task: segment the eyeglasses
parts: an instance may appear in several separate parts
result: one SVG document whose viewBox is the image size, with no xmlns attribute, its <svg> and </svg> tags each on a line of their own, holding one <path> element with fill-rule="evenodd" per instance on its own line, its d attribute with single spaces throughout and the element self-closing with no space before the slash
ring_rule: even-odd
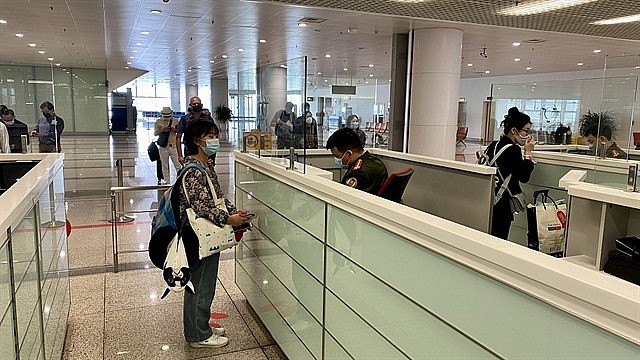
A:
<svg viewBox="0 0 640 360">
<path fill-rule="evenodd" d="M 524 129 L 520 129 L 517 131 L 522 132 L 526 135 L 532 134 L 531 133 L 531 129 L 526 130 Z"/>
<path fill-rule="evenodd" d="M 194 103 L 190 104 L 190 106 L 192 106 L 203 105 L 200 103 Z"/>
</svg>

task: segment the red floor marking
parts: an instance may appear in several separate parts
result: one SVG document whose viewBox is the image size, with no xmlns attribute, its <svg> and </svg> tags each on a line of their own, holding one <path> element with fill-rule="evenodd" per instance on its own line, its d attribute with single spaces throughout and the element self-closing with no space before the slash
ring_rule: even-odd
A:
<svg viewBox="0 0 640 360">
<path fill-rule="evenodd" d="M 221 325 L 216 323 L 211 323 L 210 321 L 209 326 L 212 328 L 219 328 L 223 327 Z"/>
<path fill-rule="evenodd" d="M 113 225 L 110 223 L 105 223 L 103 224 L 98 224 L 78 225 L 74 225 L 73 224 L 72 229 L 82 229 L 97 228 L 106 227 L 110 227 Z M 122 223 L 116 225 L 119 227 L 124 226 L 141 225 L 150 224 L 152 220 L 141 220 L 137 221 L 134 221 L 126 223 Z"/>
<path fill-rule="evenodd" d="M 223 313 L 219 313 L 213 312 L 210 316 L 211 319 L 223 319 L 228 318 L 228 315 Z"/>
</svg>

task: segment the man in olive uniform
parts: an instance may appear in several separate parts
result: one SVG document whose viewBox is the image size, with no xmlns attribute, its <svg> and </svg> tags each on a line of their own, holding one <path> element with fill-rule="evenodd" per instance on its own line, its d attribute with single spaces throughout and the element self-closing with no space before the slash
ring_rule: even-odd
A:
<svg viewBox="0 0 640 360">
<path fill-rule="evenodd" d="M 346 185 L 376 195 L 379 189 L 386 180 L 388 176 L 387 170 L 385 164 L 376 156 L 363 149 L 360 139 L 356 131 L 350 128 L 343 128 L 334 132 L 327 141 L 326 148 L 329 149 L 336 159 L 336 164 L 342 167 L 347 167 L 347 171 L 340 182 Z"/>
<path fill-rule="evenodd" d="M 611 141 L 613 131 L 610 126 L 604 125 L 598 126 L 597 124 L 586 129 L 582 135 L 586 138 L 587 142 L 591 145 L 590 154 L 595 155 L 597 150 L 597 156 L 603 156 L 610 158 L 626 159 L 627 155 L 615 142 Z"/>
</svg>

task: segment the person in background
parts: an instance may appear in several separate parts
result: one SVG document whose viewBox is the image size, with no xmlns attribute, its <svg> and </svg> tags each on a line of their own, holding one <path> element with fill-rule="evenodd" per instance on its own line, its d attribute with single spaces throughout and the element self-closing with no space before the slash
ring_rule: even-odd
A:
<svg viewBox="0 0 640 360">
<path fill-rule="evenodd" d="M 294 127 L 293 123 L 296 119 L 296 115 L 293 111 L 293 102 L 286 102 L 284 109 L 281 109 L 276 112 L 271 122 L 271 126 L 274 130 L 277 138 L 277 149 L 288 149 L 295 144 L 293 134 Z"/>
<path fill-rule="evenodd" d="M 11 153 L 9 138 L 9 134 L 8 133 L 7 128 L 3 122 L 0 122 L 0 153 L 2 153 L 6 154 Z"/>
<path fill-rule="evenodd" d="M 388 176 L 387 168 L 383 162 L 378 157 L 363 149 L 362 144 L 358 135 L 353 129 L 345 127 L 337 130 L 331 135 L 327 141 L 326 147 L 334 155 L 336 163 L 339 167 L 347 169 L 341 181 L 342 184 L 376 195 L 379 189 L 386 180 Z"/>
<path fill-rule="evenodd" d="M 157 143 L 159 147 L 159 152 L 163 178 L 165 183 L 170 183 L 169 158 L 174 166 L 176 175 L 178 173 L 182 166 L 179 161 L 177 151 L 176 134 L 176 130 L 178 123 L 178 119 L 174 118 L 172 109 L 169 107 L 164 107 L 161 111 L 162 117 L 156 120 L 154 131 L 154 135 L 159 136 Z M 163 141 L 160 140 L 162 136 Z"/>
<path fill-rule="evenodd" d="M 190 155 L 188 148 L 185 144 L 183 153 L 182 140 L 182 136 L 184 132 L 187 125 L 192 121 L 201 119 L 204 120 L 208 120 L 214 123 L 210 116 L 209 117 L 203 114 L 203 106 L 202 102 L 200 98 L 196 96 L 190 98 L 189 104 L 188 113 L 180 119 L 176 129 L 176 139 L 178 159 L 180 164 L 184 164 L 186 156 Z"/>
<path fill-rule="evenodd" d="M 363 149 L 366 145 L 366 140 L 367 136 L 366 136 L 365 132 L 360 129 L 360 119 L 357 115 L 353 114 L 354 115 L 350 115 L 347 119 L 347 124 L 348 126 L 356 131 L 361 141 L 361 142 Z"/>
<path fill-rule="evenodd" d="M 27 136 L 27 144 L 29 144 L 29 133 L 28 126 L 24 123 L 15 118 L 15 112 L 11 109 L 6 108 L 0 111 L 0 118 L 5 125 L 6 125 L 9 136 L 9 141 L 12 154 L 13 153 L 23 153 L 21 136 L 23 135 Z M 24 149 L 26 153 L 27 149 Z"/>
<path fill-rule="evenodd" d="M 611 141 L 613 130 L 611 127 L 605 124 L 594 125 L 586 129 L 582 135 L 590 145 L 590 154 L 593 155 L 603 156 L 611 158 L 622 159 L 626 159 L 627 155 L 615 142 Z"/>
<path fill-rule="evenodd" d="M 206 170 L 206 176 L 199 170 L 195 168 L 188 169 L 183 176 L 184 186 L 177 187 L 179 194 L 180 219 L 187 219 L 186 208 L 192 208 L 197 216 L 208 219 L 220 227 L 226 225 L 239 226 L 249 221 L 243 212 L 238 212 L 234 204 L 224 197 L 218 178 L 213 166 L 209 164 L 208 158 L 219 150 L 218 127 L 211 121 L 199 120 L 190 122 L 185 128 L 184 142 L 190 154 L 185 160 L 186 165 L 195 161 Z M 184 336 L 191 347 L 198 348 L 215 348 L 227 345 L 229 340 L 225 335 L 225 328 L 212 328 L 209 324 L 211 309 L 216 287 L 220 252 L 198 261 L 198 250 L 199 242 L 195 233 L 188 227 L 184 227 L 182 233 L 185 249 L 190 266 L 191 280 L 194 287 L 194 293 L 184 292 L 184 306 L 183 310 Z M 224 199 L 227 211 L 218 208 L 209 189 L 207 177 L 211 180 L 218 199 Z"/>
<path fill-rule="evenodd" d="M 43 116 L 38 119 L 36 126 L 31 133 L 31 137 L 38 137 L 39 143 L 39 152 L 44 153 L 61 152 L 61 148 L 60 141 L 61 135 L 64 130 L 64 120 L 55 114 L 54 106 L 50 101 L 45 101 L 40 106 Z"/>
<path fill-rule="evenodd" d="M 504 129 L 500 139 L 491 143 L 484 152 L 489 155 L 491 160 L 503 147 L 508 146 L 497 158 L 495 165 L 500 173 L 502 179 L 498 175 L 498 182 L 496 186 L 496 190 L 502 186 L 502 181 L 512 174 L 507 187 L 513 195 L 523 193 L 519 184 L 528 182 L 533 171 L 535 162 L 532 158 L 532 152 L 536 143 L 530 133 L 532 123 L 529 116 L 519 111 L 517 107 L 511 107 L 501 125 Z M 494 205 L 491 229 L 491 235 L 507 240 L 512 222 L 514 218 L 511 208 L 509 192 L 505 191 L 498 202 Z"/>
</svg>

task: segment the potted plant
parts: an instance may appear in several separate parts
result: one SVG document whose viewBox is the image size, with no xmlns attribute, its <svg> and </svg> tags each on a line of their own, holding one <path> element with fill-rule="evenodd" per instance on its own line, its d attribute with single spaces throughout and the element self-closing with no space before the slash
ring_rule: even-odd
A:
<svg viewBox="0 0 640 360">
<path fill-rule="evenodd" d="M 221 105 L 216 106 L 215 111 L 214 109 L 216 120 L 218 120 L 221 124 L 225 124 L 231 119 L 232 115 L 232 112 L 230 108 L 223 104 L 219 104 Z"/>
<path fill-rule="evenodd" d="M 580 117 L 579 124 L 579 132 L 582 137 L 589 128 L 593 127 L 600 128 L 604 127 L 608 127 L 615 132 L 616 126 L 613 115 L 609 112 L 603 112 L 599 113 L 589 111 L 585 114 Z"/>
</svg>

